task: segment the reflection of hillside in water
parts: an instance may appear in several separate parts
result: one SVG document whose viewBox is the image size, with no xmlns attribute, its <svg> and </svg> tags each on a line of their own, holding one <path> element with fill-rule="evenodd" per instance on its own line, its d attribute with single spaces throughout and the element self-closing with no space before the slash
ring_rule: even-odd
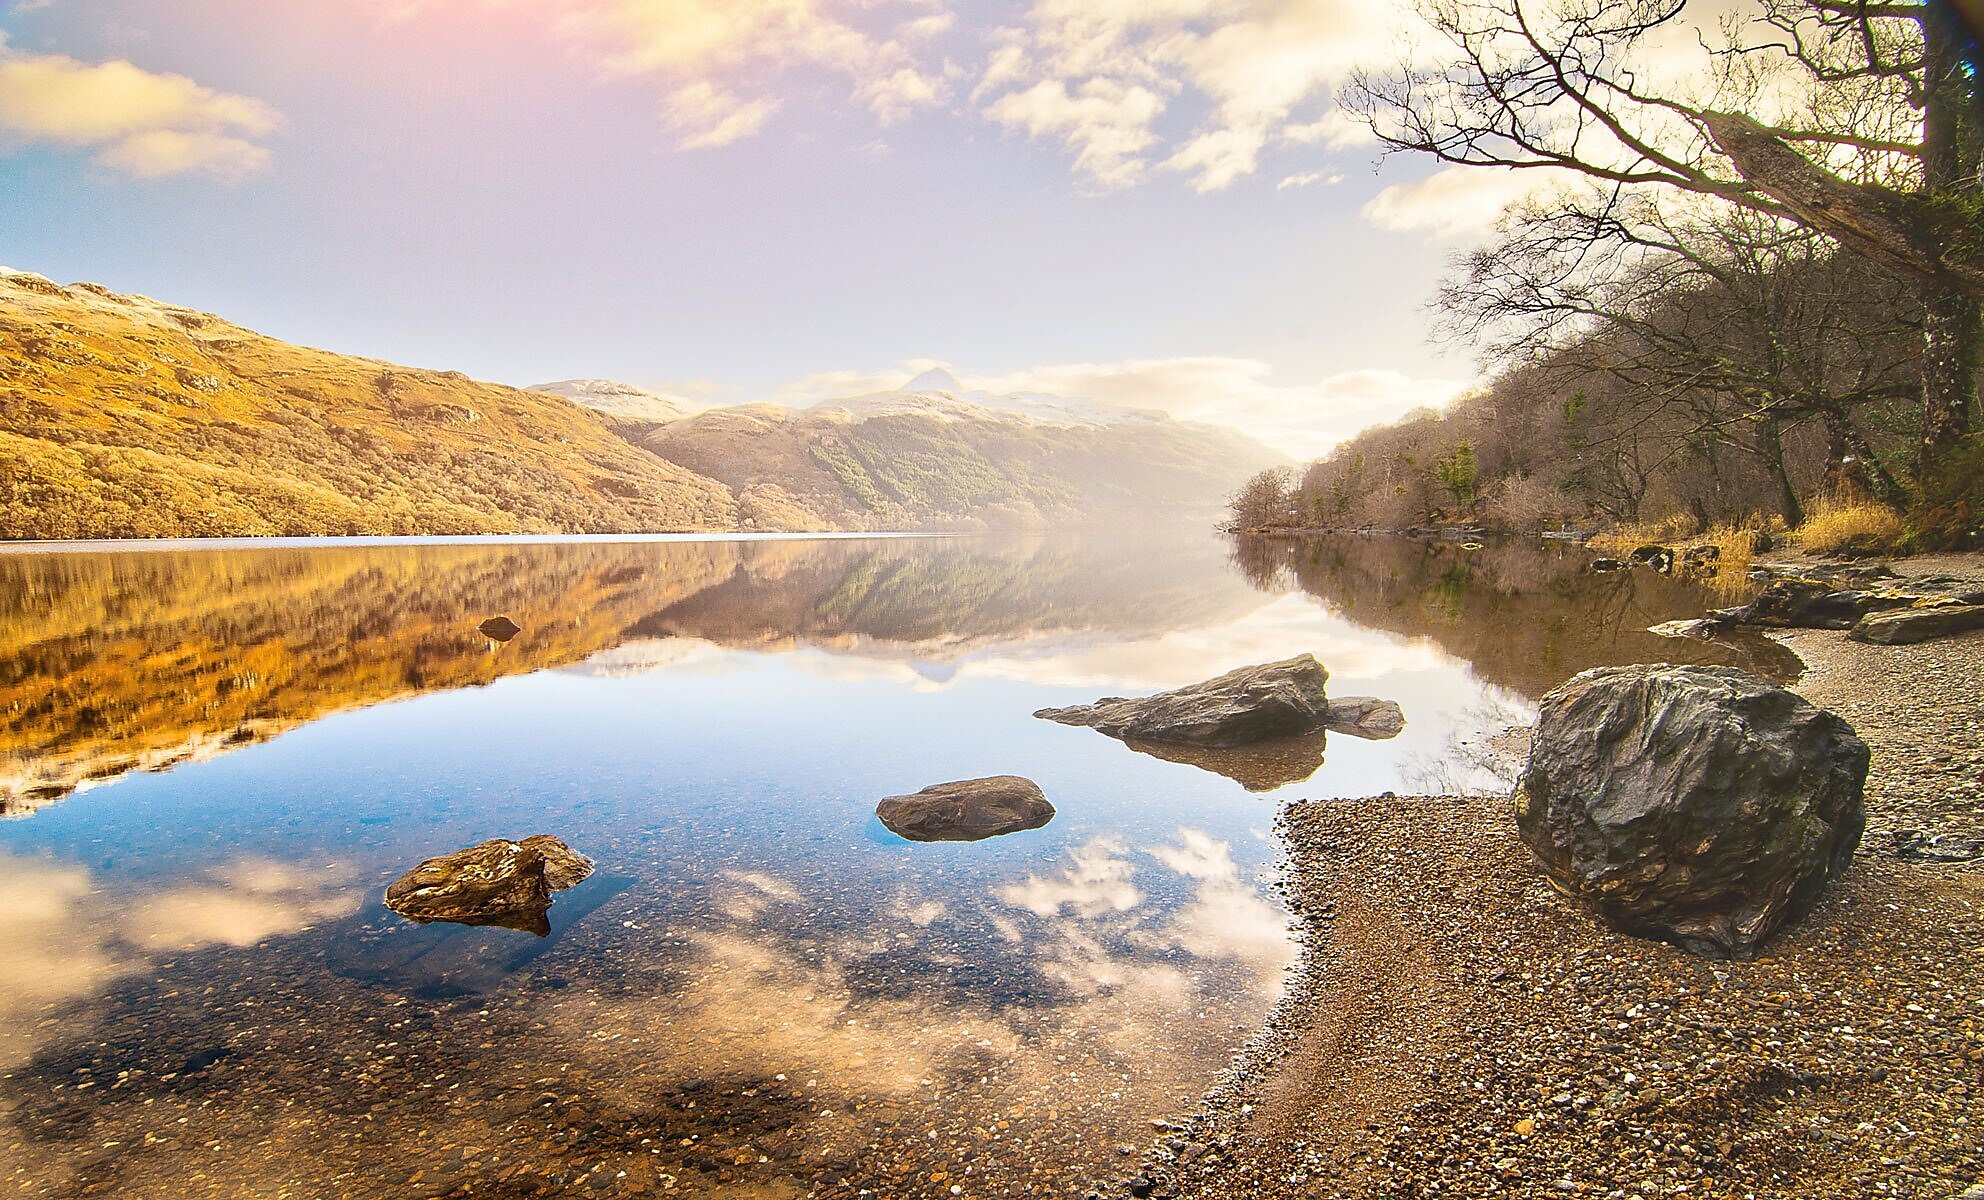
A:
<svg viewBox="0 0 1984 1200">
<path fill-rule="evenodd" d="M 1534 541 L 1511 542 L 1471 551 L 1457 545 L 1396 538 L 1336 537 L 1295 540 L 1247 540 L 1235 544 L 1233 558 L 1243 575 L 1266 590 L 1292 583 L 1337 614 L 1362 626 L 1428 639 L 1447 653 L 1470 662 L 1478 678 L 1535 700 L 1577 672 L 1600 666 L 1636 662 L 1720 663 L 1741 666 L 1775 680 L 1794 680 L 1803 665 L 1787 648 L 1754 634 L 1716 643 L 1650 634 L 1649 625 L 1696 616 L 1731 601 L 1696 582 L 1640 569 L 1611 573 L 1590 572 L 1588 552 Z"/>
<path fill-rule="evenodd" d="M 0 813 L 24 813 L 93 781 L 210 756 L 345 709 L 577 662 L 632 639 L 666 636 L 758 650 L 810 645 L 877 656 L 928 658 L 1071 633 L 1145 636 L 1246 611 L 1260 603 L 1205 544 L 1166 544 L 1161 553 L 1048 540 L 902 540 L 623 542 L 219 549 L 0 555 Z M 506 612 L 524 627 L 517 639 L 498 647 L 475 631 L 478 620 Z"/>
</svg>

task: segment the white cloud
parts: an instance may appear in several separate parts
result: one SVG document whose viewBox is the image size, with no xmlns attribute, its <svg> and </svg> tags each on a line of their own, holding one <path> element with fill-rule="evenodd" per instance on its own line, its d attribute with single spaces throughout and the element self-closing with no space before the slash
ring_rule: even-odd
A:
<svg viewBox="0 0 1984 1200">
<path fill-rule="evenodd" d="M 1325 186 L 1333 186 L 1343 181 L 1344 176 L 1340 174 L 1325 175 L 1321 172 L 1305 172 L 1286 176 L 1277 183 L 1277 191 L 1283 191 L 1306 188 L 1320 183 Z"/>
<path fill-rule="evenodd" d="M 986 116 L 1002 125 L 1022 130 L 1034 137 L 1058 137 L 1074 155 L 1076 167 L 1105 189 L 1135 184 L 1146 167 L 1141 155 L 1158 139 L 1150 127 L 1165 106 L 1161 97 L 1146 87 L 1101 78 L 1082 81 L 1071 90 L 1066 80 L 1044 80 L 1027 89 L 1002 95 L 985 109 Z"/>
<path fill-rule="evenodd" d="M 91 64 L 60 54 L 35 54 L 11 49 L 0 33 L 0 147 L 38 144 L 93 150 L 99 163 L 144 179 L 198 172 L 233 180 L 266 166 L 270 152 L 258 141 L 273 131 L 281 120 L 273 108 L 253 98 L 213 90 L 181 75 L 153 73 L 122 60 Z"/>
<path fill-rule="evenodd" d="M 756 135 L 782 106 L 779 98 L 766 90 L 797 68 L 815 68 L 846 76 L 852 98 L 867 106 L 883 125 L 895 123 L 920 108 L 942 104 L 949 89 L 945 73 L 922 69 L 918 60 L 925 45 L 950 27 L 951 15 L 917 0 L 589 0 L 563 5 L 553 25 L 610 76 L 653 77 L 671 86 L 663 116 L 683 149 L 712 148 Z"/>
<path fill-rule="evenodd" d="M 678 89 L 669 96 L 664 107 L 665 120 L 678 136 L 678 147 L 683 149 L 714 148 L 757 134 L 780 105 L 773 99 L 745 100 L 706 81 L 699 81 Z"/>
<path fill-rule="evenodd" d="M 1256 171 L 1267 146 L 1282 141 L 1358 144 L 1349 120 L 1328 106 L 1333 89 L 1358 67 L 1397 53 L 1401 7 L 1376 0 L 1037 0 L 1021 29 L 1000 31 L 975 97 L 998 93 L 983 109 L 988 118 L 1036 137 L 1058 139 L 1074 157 L 1076 168 L 1098 186 L 1112 189 L 1137 183 L 1150 163 L 1145 156 L 1162 142 L 1157 126 L 1176 96 L 1196 112 L 1195 127 L 1160 155 L 1160 166 L 1189 175 L 1196 191 L 1217 191 Z M 1324 112 L 1297 122 L 1297 111 Z"/>
<path fill-rule="evenodd" d="M 1550 169 L 1521 170 L 1453 165 L 1415 182 L 1386 187 L 1361 209 L 1362 217 L 1381 228 L 1396 232 L 1417 232 L 1446 237 L 1462 237 L 1490 230 L 1507 207 L 1559 189 L 1567 182 L 1567 174 Z"/>
</svg>

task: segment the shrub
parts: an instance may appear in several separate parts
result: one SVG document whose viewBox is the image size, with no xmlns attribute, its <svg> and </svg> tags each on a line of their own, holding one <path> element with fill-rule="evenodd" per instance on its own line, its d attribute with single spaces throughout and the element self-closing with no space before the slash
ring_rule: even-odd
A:
<svg viewBox="0 0 1984 1200">
<path fill-rule="evenodd" d="M 1812 505 L 1805 521 L 1792 535 L 1807 553 L 1834 554 L 1888 554 L 1902 550 L 1907 544 L 1909 531 L 1900 514 L 1885 506 L 1861 501 L 1837 501 L 1823 500 Z"/>
</svg>

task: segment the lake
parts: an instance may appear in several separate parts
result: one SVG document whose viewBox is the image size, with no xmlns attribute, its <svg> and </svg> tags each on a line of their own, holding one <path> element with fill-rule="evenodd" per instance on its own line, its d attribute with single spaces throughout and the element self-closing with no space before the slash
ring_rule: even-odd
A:
<svg viewBox="0 0 1984 1200">
<path fill-rule="evenodd" d="M 1061 1195 L 1122 1170 L 1164 1119 L 1186 1114 L 1270 1015 L 1298 946 L 1275 889 L 1277 808 L 1290 799 L 1504 786 L 1490 740 L 1575 670 L 1622 660 L 1725 661 L 1789 679 L 1798 663 L 1777 645 L 1660 639 L 1645 628 L 1724 601 L 1700 585 L 1639 570 L 1596 576 L 1580 550 L 1343 539 L 1256 544 L 1126 535 L 1015 538 L 651 539 L 23 547 L 0 552 L 0 828 L 0 1135 L 9 1193 L 26 1196 L 872 1195 L 890 1197 Z M 1265 761 L 1174 761 L 1029 715 L 1039 707 L 1159 690 L 1309 650 L 1330 669 L 1332 695 L 1372 694 L 1403 705 L 1407 729 L 1389 742 L 1334 735 Z M 550 934 L 404 921 L 381 904 L 384 886 L 423 859 L 492 838 L 554 833 L 598 863 L 593 877 L 554 898 Z M 1037 780 L 1058 811 L 1046 827 L 970 843 L 908 843 L 880 825 L 876 801 L 941 781 L 1010 772 Z M 499 644 L 475 627 L 500 612 L 523 630 Z"/>
</svg>

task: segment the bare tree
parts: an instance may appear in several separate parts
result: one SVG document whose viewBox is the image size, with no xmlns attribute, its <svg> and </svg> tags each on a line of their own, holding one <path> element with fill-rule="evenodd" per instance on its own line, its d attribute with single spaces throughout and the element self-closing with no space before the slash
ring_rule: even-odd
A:
<svg viewBox="0 0 1984 1200">
<path fill-rule="evenodd" d="M 1984 281 L 1984 192 L 1979 186 L 1974 47 L 1948 0 L 1759 0 L 1751 18 L 1728 21 L 1710 50 L 1714 68 L 1700 85 L 1661 83 L 1645 63 L 1656 50 L 1687 37 L 1707 38 L 1686 19 L 1687 0 L 1421 0 L 1438 45 L 1432 66 L 1416 61 L 1353 81 L 1345 100 L 1386 146 L 1464 165 L 1569 171 L 1598 182 L 1622 199 L 1640 188 L 1677 191 L 1714 199 L 1818 233 L 1908 282 L 1921 312 L 1922 469 L 1970 429 Z"/>
</svg>

